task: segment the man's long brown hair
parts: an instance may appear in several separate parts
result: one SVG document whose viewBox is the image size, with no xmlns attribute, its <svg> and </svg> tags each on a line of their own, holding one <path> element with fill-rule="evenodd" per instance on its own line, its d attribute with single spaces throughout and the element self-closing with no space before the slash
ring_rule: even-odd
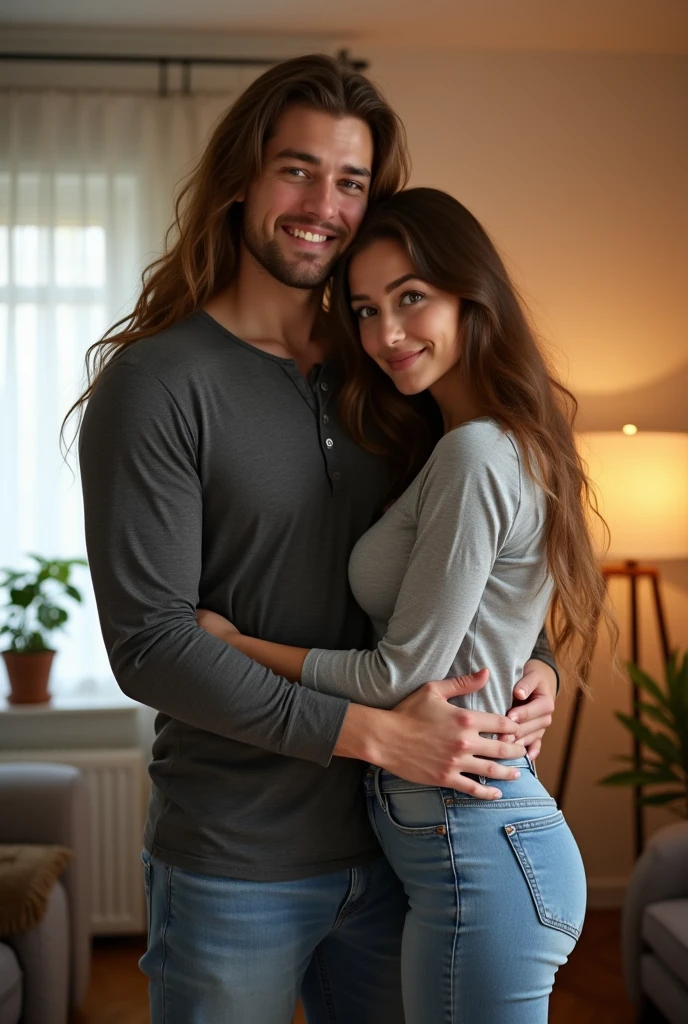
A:
<svg viewBox="0 0 688 1024">
<path fill-rule="evenodd" d="M 237 268 L 243 204 L 236 199 L 261 173 L 264 148 L 284 111 L 290 106 L 301 105 L 339 117 L 355 117 L 367 123 L 372 133 L 374 153 L 369 199 L 373 203 L 405 186 L 409 172 L 409 161 L 403 124 L 370 79 L 327 55 L 317 54 L 286 60 L 262 74 L 237 99 L 217 125 L 196 168 L 187 179 L 176 200 L 174 221 L 167 233 L 164 254 L 146 268 L 142 276 L 142 290 L 132 312 L 112 326 L 102 338 L 89 347 L 86 357 L 87 388 L 67 414 L 63 428 L 74 412 L 81 412 L 104 369 L 126 346 L 171 327 L 199 309 L 230 282 Z"/>
<path fill-rule="evenodd" d="M 555 586 L 549 622 L 553 652 L 569 657 L 576 679 L 585 681 L 594 650 L 600 618 L 604 617 L 614 634 L 615 628 L 604 603 L 605 589 L 589 532 L 589 513 L 597 514 L 596 500 L 574 441 L 573 426 L 576 404 L 574 397 L 555 377 L 548 367 L 504 265 L 491 240 L 476 218 L 454 198 L 435 189 L 415 188 L 395 195 L 370 208 L 356 238 L 336 270 L 331 295 L 331 315 L 346 376 L 340 402 L 341 419 L 351 436 L 366 449 L 388 456 L 397 470 L 397 491 L 410 481 L 428 457 L 442 428 L 433 418 L 428 395 L 410 399 L 400 394 L 385 373 L 364 352 L 350 301 L 347 272 L 353 257 L 379 239 L 391 239 L 402 245 L 421 280 L 460 299 L 461 372 L 481 412 L 495 419 L 517 439 L 527 470 L 545 492 L 548 508 L 546 545 L 548 566 Z"/>
</svg>

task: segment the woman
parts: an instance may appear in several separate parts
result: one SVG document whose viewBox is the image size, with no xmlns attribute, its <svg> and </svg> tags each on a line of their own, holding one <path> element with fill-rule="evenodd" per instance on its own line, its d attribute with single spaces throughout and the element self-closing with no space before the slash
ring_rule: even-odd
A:
<svg viewBox="0 0 688 1024">
<path fill-rule="evenodd" d="M 390 708 L 426 681 L 489 668 L 488 685 L 463 700 L 466 707 L 506 714 L 512 691 L 550 605 L 555 653 L 577 646 L 576 673 L 583 674 L 592 655 L 604 593 L 586 526 L 587 486 L 564 405 L 570 396 L 549 374 L 498 253 L 476 219 L 452 197 L 432 189 L 412 189 L 385 200 L 370 212 L 333 283 L 331 310 L 336 323 L 343 324 L 342 351 L 347 377 L 340 412 L 358 442 L 396 458 L 398 498 L 353 549 L 349 570 L 353 594 L 372 619 L 379 641 L 374 651 L 309 651 L 245 637 L 214 612 L 198 612 L 202 626 L 273 670 L 307 686 L 374 706 Z M 544 1024 L 555 971 L 571 952 L 583 925 L 586 880 L 577 846 L 560 812 L 536 777 L 532 762 L 525 757 L 512 763 L 512 777 L 487 799 L 407 782 L 371 765 L 366 777 L 370 815 L 386 855 L 407 890 L 410 905 L 403 938 L 402 977 L 406 1024 Z M 432 409 L 442 418 L 439 431 L 433 428 Z M 424 409 L 427 391 L 435 403 Z"/>
</svg>

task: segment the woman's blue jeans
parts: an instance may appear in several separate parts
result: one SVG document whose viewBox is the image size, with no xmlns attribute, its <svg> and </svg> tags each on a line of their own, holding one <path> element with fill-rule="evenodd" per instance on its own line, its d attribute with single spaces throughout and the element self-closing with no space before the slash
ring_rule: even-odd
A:
<svg viewBox="0 0 688 1024">
<path fill-rule="evenodd" d="M 412 784 L 376 767 L 368 770 L 366 784 L 371 819 L 390 863 L 403 884 L 411 905 L 405 921 L 402 945 L 402 987 L 406 1024 L 546 1024 L 554 974 L 572 951 L 582 928 L 586 902 L 586 881 L 580 853 L 563 816 L 538 780 L 529 758 L 501 763 L 518 765 L 522 777 L 498 784 L 504 796 L 498 802 L 479 800 L 453 790 Z"/>
</svg>

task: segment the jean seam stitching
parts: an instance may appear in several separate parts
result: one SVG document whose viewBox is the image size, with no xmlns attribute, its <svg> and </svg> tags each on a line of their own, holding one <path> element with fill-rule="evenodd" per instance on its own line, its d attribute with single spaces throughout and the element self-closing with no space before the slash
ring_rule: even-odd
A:
<svg viewBox="0 0 688 1024">
<path fill-rule="evenodd" d="M 165 970 L 167 958 L 167 931 L 171 913 L 172 875 L 173 868 L 166 865 L 167 878 L 166 885 L 165 919 L 162 928 L 161 936 L 162 954 L 160 970 L 162 1011 L 162 1024 L 166 1024 L 167 1016 L 167 1012 L 165 982 Z"/>
<path fill-rule="evenodd" d="M 381 849 L 384 854 L 384 843 L 376 822 L 375 821 L 375 798 L 368 794 L 367 793 L 368 803 L 368 814 L 371 827 L 379 843 Z"/>
<path fill-rule="evenodd" d="M 343 916 L 342 920 L 359 910 L 366 902 L 370 894 L 372 883 L 372 873 L 368 867 L 361 867 L 355 871 L 364 873 L 365 879 L 364 891 L 357 899 L 352 902 Z"/>
<path fill-rule="evenodd" d="M 447 1019 L 448 1024 L 452 1024 L 455 1019 L 455 980 L 457 952 L 461 922 L 461 913 L 462 907 L 458 869 L 455 859 L 450 818 L 447 805 L 443 800 L 446 833 L 446 837 L 454 883 L 455 909 L 455 925 L 449 967 L 450 971 L 449 986 L 450 991 L 449 1012 Z"/>
<path fill-rule="evenodd" d="M 330 1024 L 336 1024 L 336 1016 L 333 997 L 329 980 L 324 952 L 320 946 L 317 946 L 314 954 L 318 970 L 318 974 L 321 984 L 321 989 L 325 1006 L 327 1017 Z"/>
<path fill-rule="evenodd" d="M 347 893 L 338 912 L 334 923 L 332 927 L 332 932 L 337 929 L 348 914 L 348 903 L 352 896 L 357 882 L 357 868 L 350 868 L 350 881 Z"/>
</svg>

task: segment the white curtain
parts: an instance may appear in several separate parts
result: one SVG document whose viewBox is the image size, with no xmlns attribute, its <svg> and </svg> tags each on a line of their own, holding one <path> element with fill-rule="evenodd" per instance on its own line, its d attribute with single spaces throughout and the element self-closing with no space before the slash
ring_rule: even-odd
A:
<svg viewBox="0 0 688 1024">
<path fill-rule="evenodd" d="M 83 387 L 84 354 L 91 343 L 132 307 L 142 269 L 161 251 L 163 236 L 172 219 L 174 186 L 193 168 L 213 124 L 232 99 L 226 95 L 159 97 L 144 95 L 6 91 L 0 95 L 0 567 L 23 568 L 27 552 L 62 558 L 84 556 L 83 522 L 77 464 L 74 455 L 66 465 L 59 450 L 59 429 L 63 416 Z M 106 687 L 113 682 L 102 643 L 88 571 L 78 570 L 74 582 L 86 593 L 83 608 L 71 605 L 68 632 L 56 634 L 53 688 L 62 693 Z M 0 668 L 0 693 L 7 686 Z"/>
</svg>

